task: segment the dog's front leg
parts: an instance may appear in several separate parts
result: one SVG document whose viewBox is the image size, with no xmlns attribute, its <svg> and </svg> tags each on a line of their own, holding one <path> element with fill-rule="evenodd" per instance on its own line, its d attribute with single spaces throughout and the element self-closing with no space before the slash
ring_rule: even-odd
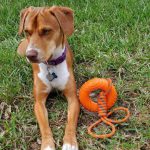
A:
<svg viewBox="0 0 150 150">
<path fill-rule="evenodd" d="M 65 131 L 64 139 L 63 150 L 78 150 L 78 146 L 76 136 L 76 130 L 78 118 L 79 112 L 79 101 L 77 97 L 76 91 L 76 87 L 74 78 L 73 73 L 70 77 L 69 82 L 68 82 L 65 90 L 64 91 L 64 95 L 66 96 L 68 103 L 68 116 L 67 123 Z"/>
<path fill-rule="evenodd" d="M 48 117 L 47 109 L 46 108 L 45 103 L 48 95 L 43 88 L 44 84 L 43 86 L 42 83 L 38 83 L 41 82 L 41 81 L 34 79 L 36 80 L 36 84 L 34 86 L 34 91 L 35 103 L 34 108 L 35 114 L 39 124 L 41 134 L 42 138 L 42 143 L 41 150 L 55 150 L 55 147 L 53 138 L 51 130 L 49 126 Z"/>
</svg>

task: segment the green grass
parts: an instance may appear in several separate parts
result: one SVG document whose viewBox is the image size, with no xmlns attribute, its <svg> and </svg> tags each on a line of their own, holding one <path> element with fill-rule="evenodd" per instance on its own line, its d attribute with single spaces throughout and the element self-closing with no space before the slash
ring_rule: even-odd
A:
<svg viewBox="0 0 150 150">
<path fill-rule="evenodd" d="M 78 139 L 81 150 L 148 150 L 150 147 L 150 121 L 149 117 L 150 111 L 150 91 L 149 93 L 150 74 L 150 0 L 144 0 L 75 0 L 62 1 L 60 0 L 51 1 L 47 0 L 10 0 L 0 0 L 0 87 L 0 150 L 10 150 L 14 149 L 19 150 L 40 149 L 40 139 L 39 128 L 33 112 L 32 79 L 32 72 L 30 64 L 27 63 L 25 59 L 19 57 L 16 53 L 16 49 L 21 37 L 17 36 L 19 17 L 19 13 L 22 8 L 29 6 L 42 6 L 61 5 L 71 7 L 75 13 L 75 30 L 74 34 L 69 40 L 71 46 L 74 52 L 74 70 L 78 88 L 87 80 L 93 77 L 97 77 L 112 78 L 119 94 L 117 105 L 121 106 L 125 106 L 129 108 L 131 112 L 131 116 L 128 122 L 116 126 L 118 130 L 112 138 L 103 140 L 94 139 L 87 134 L 87 126 L 93 121 L 97 119 L 97 115 L 88 112 L 82 109 L 79 119 L 78 130 Z M 67 109 L 67 102 L 63 97 L 57 96 L 48 100 L 47 104 L 49 115 L 49 121 L 52 127 L 56 143 L 57 149 L 61 149 L 66 119 Z"/>
</svg>

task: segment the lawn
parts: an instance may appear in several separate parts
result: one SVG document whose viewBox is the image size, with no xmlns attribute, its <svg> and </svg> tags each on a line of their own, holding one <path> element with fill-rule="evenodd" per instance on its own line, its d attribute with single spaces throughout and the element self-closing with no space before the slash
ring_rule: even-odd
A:
<svg viewBox="0 0 150 150">
<path fill-rule="evenodd" d="M 18 57 L 16 49 L 21 37 L 18 36 L 18 31 L 19 13 L 22 8 L 30 6 L 42 6 L 61 5 L 70 7 L 74 10 L 75 16 L 75 31 L 69 42 L 74 53 L 74 69 L 78 90 L 85 81 L 94 77 L 112 78 L 118 92 L 118 100 L 116 106 L 123 106 L 128 107 L 131 112 L 131 116 L 129 121 L 120 125 L 116 125 L 117 131 L 113 137 L 108 139 L 95 139 L 87 134 L 87 128 L 90 123 L 98 119 L 97 114 L 89 113 L 82 108 L 79 119 L 77 134 L 80 150 L 150 150 L 150 61 L 150 0 L 91 0 L 50 0 L 0 0 L 0 86 L 0 150 L 36 150 L 40 148 L 40 137 L 39 128 L 33 112 L 33 104 L 32 87 L 33 83 L 31 66 L 27 63 L 25 58 Z M 57 94 L 48 99 L 47 104 L 49 115 L 49 121 L 53 131 L 57 149 L 61 150 L 62 142 L 66 120 L 67 108 L 67 102 L 63 96 Z M 101 130 L 105 130 L 104 126 Z"/>
</svg>

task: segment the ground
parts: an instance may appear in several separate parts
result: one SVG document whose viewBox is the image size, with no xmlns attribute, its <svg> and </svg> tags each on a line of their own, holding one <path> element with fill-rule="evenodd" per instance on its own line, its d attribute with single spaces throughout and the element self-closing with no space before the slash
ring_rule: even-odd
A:
<svg viewBox="0 0 150 150">
<path fill-rule="evenodd" d="M 82 108 L 80 114 L 77 132 L 78 141 L 80 146 L 80 150 L 146 150 L 150 149 L 150 94 L 149 90 L 150 68 L 150 12 L 150 1 L 148 0 L 98 0 L 70 0 L 66 1 L 56 0 L 19 0 L 1 0 L 0 3 L 0 64 L 0 150 L 36 150 L 40 148 L 40 137 L 39 128 L 33 112 L 33 104 L 34 100 L 32 94 L 32 85 L 33 83 L 31 66 L 26 62 L 25 58 L 19 57 L 16 53 L 16 49 L 21 37 L 18 36 L 18 31 L 19 13 L 22 8 L 30 6 L 42 6 L 61 5 L 70 7 L 74 10 L 75 24 L 75 31 L 72 37 L 69 38 L 69 42 L 74 53 L 74 69 L 78 90 L 85 81 L 94 77 L 98 77 L 111 78 L 116 87 L 118 94 L 118 100 L 116 106 L 123 106 L 128 107 L 131 112 L 131 116 L 128 122 L 116 125 L 117 131 L 113 137 L 108 139 L 95 139 L 87 134 L 87 128 L 90 123 L 98 119 L 97 114 L 89 113 Z M 61 150 L 62 142 L 66 120 L 67 108 L 67 103 L 64 97 L 59 94 L 48 99 L 47 104 L 49 115 L 49 121 L 53 131 L 57 149 Z M 105 126 L 99 129 L 105 130 Z"/>
</svg>

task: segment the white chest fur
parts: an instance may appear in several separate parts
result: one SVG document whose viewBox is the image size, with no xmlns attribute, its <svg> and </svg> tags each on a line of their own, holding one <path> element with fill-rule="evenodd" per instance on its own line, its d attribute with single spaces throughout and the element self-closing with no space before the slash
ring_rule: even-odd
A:
<svg viewBox="0 0 150 150">
<path fill-rule="evenodd" d="M 48 70 L 47 67 L 47 65 L 43 63 L 40 63 L 39 65 L 40 73 L 39 71 L 38 76 L 43 83 L 47 86 L 47 90 L 45 91 L 50 92 L 52 88 L 57 88 L 55 89 L 63 90 L 65 87 L 68 81 L 69 77 L 69 72 L 67 66 L 66 60 L 61 63 L 55 66 L 50 66 Z M 52 73 L 54 72 L 57 76 L 57 78 L 56 78 L 51 81 L 49 81 L 47 77 L 48 73 Z"/>
</svg>

